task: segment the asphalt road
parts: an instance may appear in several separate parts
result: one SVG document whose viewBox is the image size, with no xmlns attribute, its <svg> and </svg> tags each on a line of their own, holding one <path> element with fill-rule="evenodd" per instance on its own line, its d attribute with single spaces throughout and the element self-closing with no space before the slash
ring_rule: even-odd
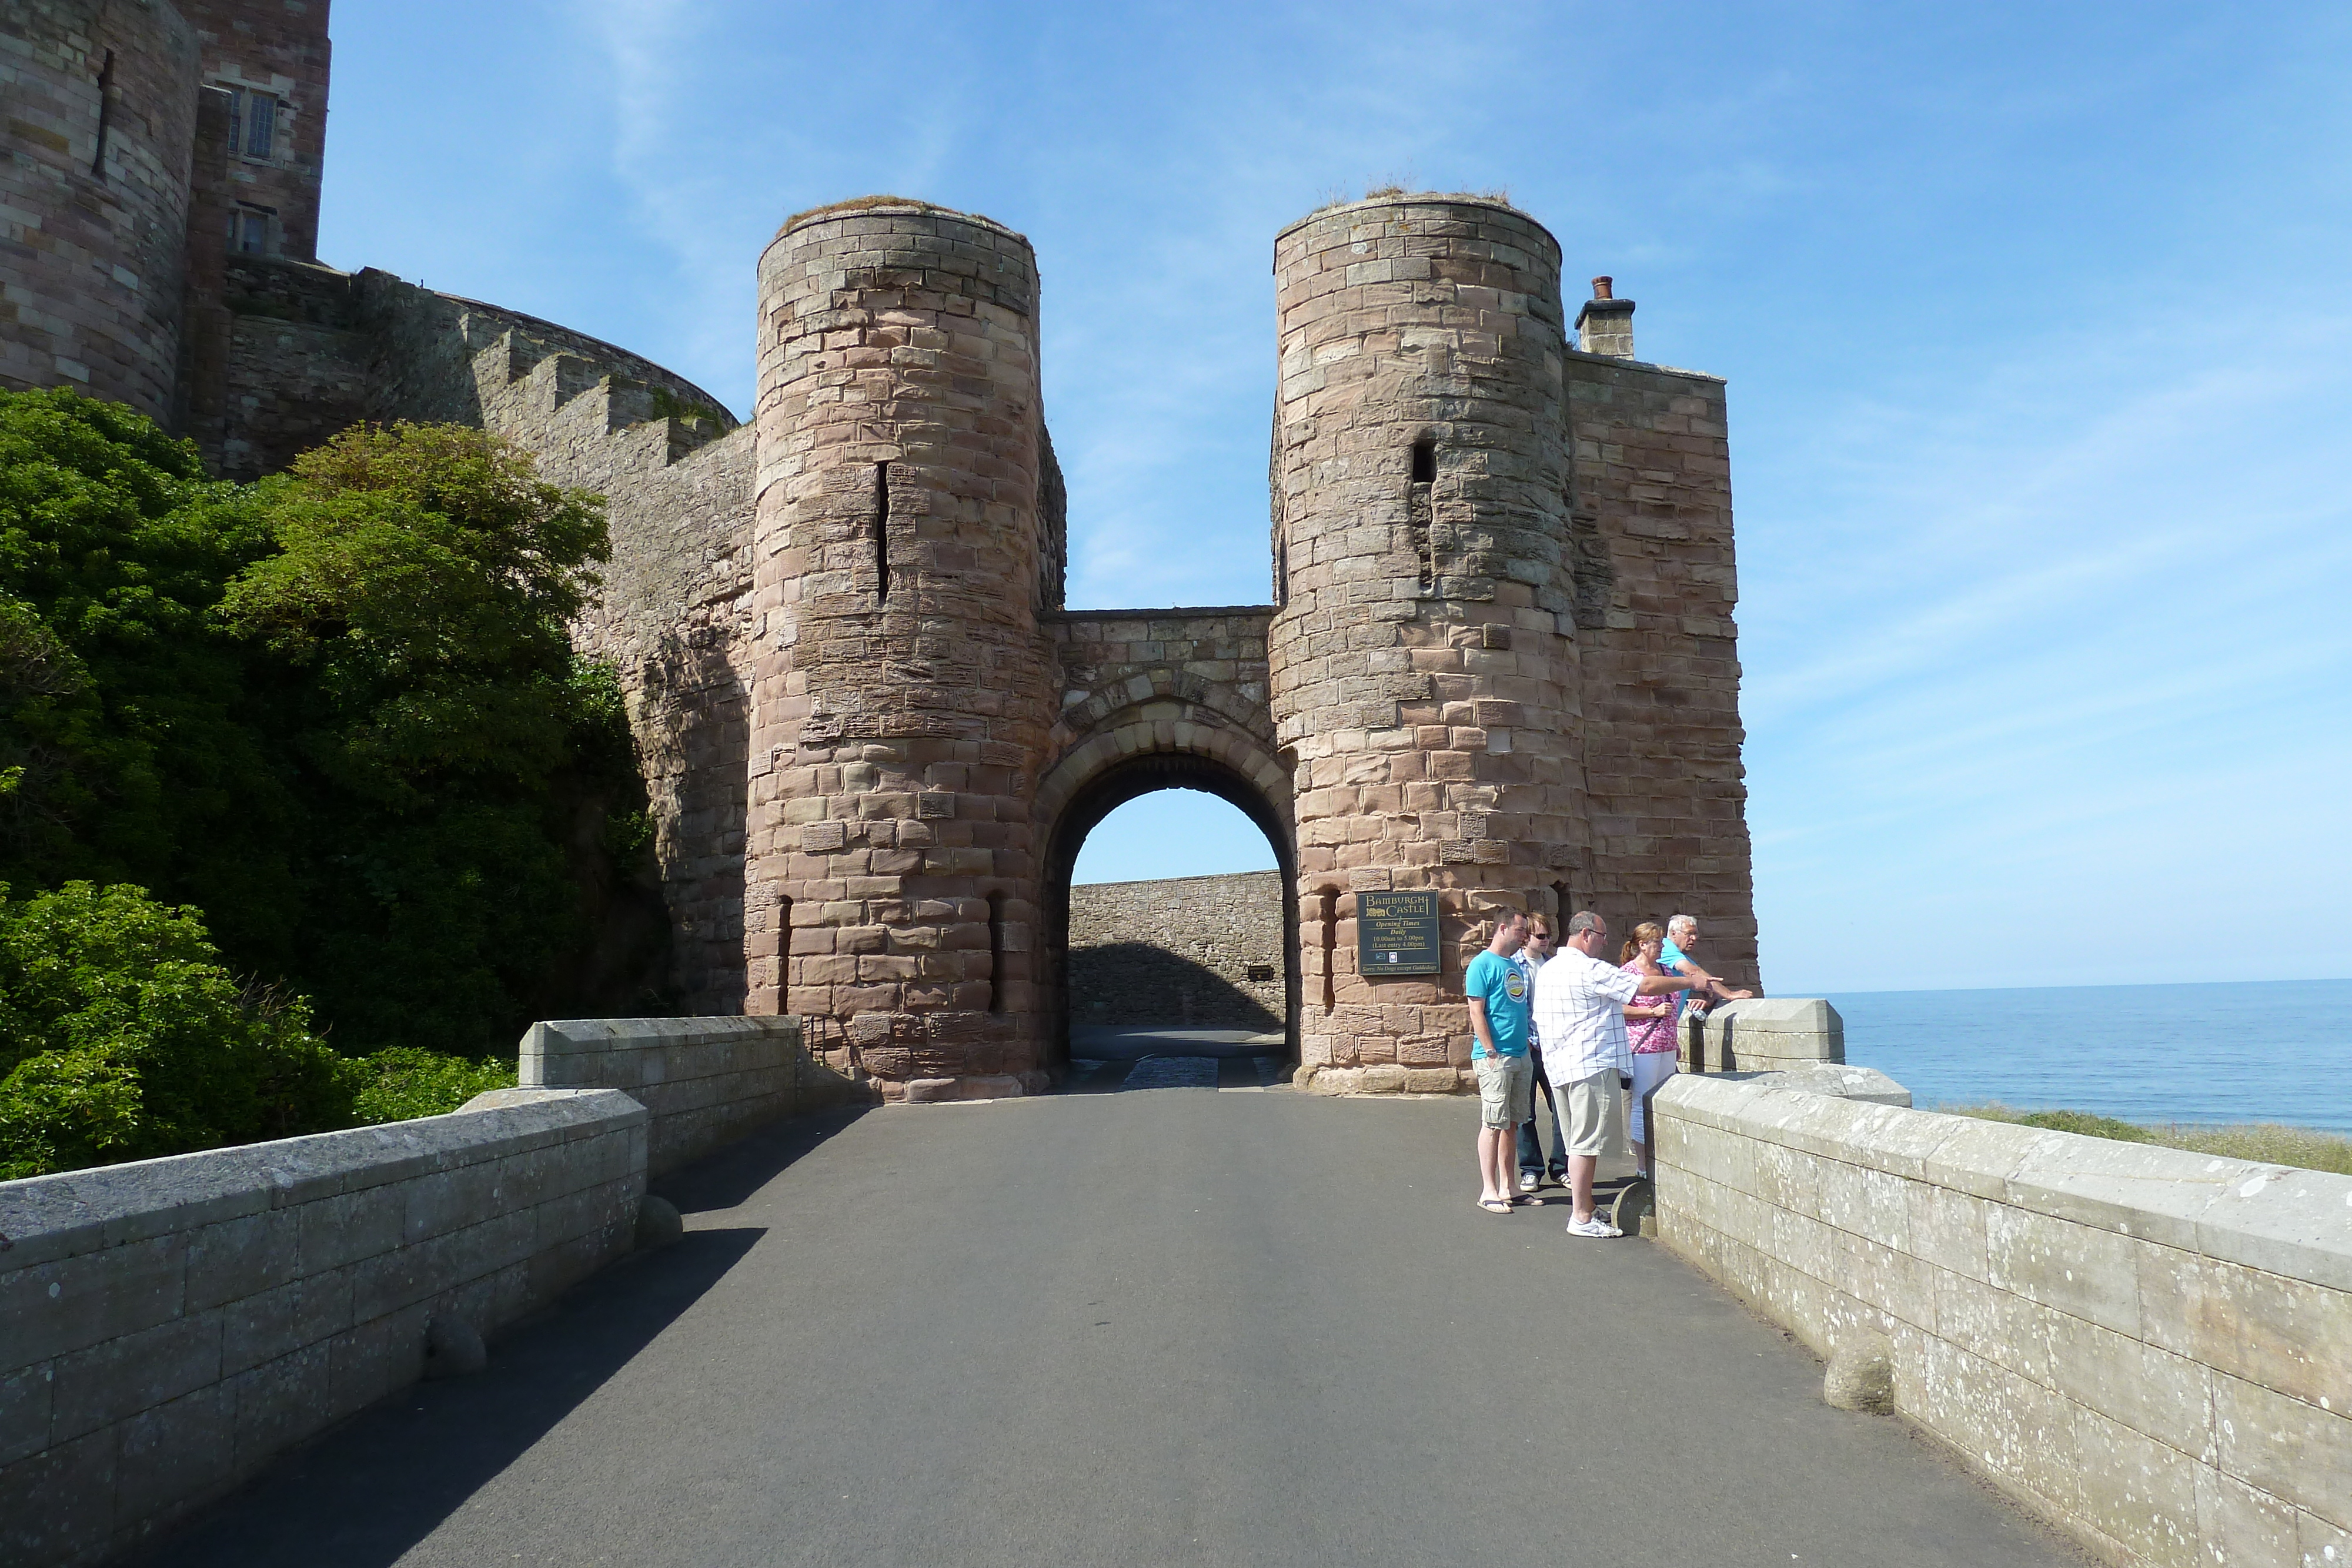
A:
<svg viewBox="0 0 2352 1568">
<path fill-rule="evenodd" d="M 616 1267 L 495 1343 L 488 1373 L 419 1388 L 330 1434 L 166 1542 L 149 1561 L 175 1564 L 648 1565 L 1452 1564 L 2075 1565 L 2084 1561 L 1897 1423 L 1825 1407 L 1818 1363 L 1652 1242 L 1569 1239 L 1561 1207 L 1490 1217 L 1475 1208 L 1470 1102 L 1350 1101 L 1179 1088 L 849 1113 L 783 1124 L 660 1186 L 689 1211 L 685 1241 Z"/>
</svg>

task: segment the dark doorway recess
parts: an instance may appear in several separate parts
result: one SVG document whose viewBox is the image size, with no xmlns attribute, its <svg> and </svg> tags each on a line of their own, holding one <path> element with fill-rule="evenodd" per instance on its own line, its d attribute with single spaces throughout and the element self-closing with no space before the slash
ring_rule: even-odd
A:
<svg viewBox="0 0 2352 1568">
<path fill-rule="evenodd" d="M 1165 789 L 1190 789 L 1211 794 L 1236 807 L 1265 833 L 1276 859 L 1282 891 L 1282 946 L 1285 973 L 1285 1048 L 1289 1062 L 1297 1061 L 1300 993 L 1295 863 L 1289 830 L 1260 790 L 1248 779 L 1220 760 L 1192 754 L 1156 753 L 1131 758 L 1106 768 L 1075 794 L 1050 831 L 1040 884 L 1045 1018 L 1045 1066 L 1058 1081 L 1066 1074 L 1071 1054 L 1068 958 L 1070 892 L 1076 862 L 1087 836 L 1111 812 L 1132 800 Z"/>
</svg>

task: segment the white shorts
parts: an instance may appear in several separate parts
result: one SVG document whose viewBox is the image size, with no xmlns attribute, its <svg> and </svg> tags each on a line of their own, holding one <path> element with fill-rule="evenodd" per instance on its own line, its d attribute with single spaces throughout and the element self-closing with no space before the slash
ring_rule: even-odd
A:
<svg viewBox="0 0 2352 1568">
<path fill-rule="evenodd" d="M 1633 1142 L 1645 1144 L 1649 1141 L 1645 1113 L 1647 1097 L 1678 1071 L 1677 1053 L 1666 1051 L 1633 1054 L 1633 1084 L 1629 1120 Z"/>
</svg>

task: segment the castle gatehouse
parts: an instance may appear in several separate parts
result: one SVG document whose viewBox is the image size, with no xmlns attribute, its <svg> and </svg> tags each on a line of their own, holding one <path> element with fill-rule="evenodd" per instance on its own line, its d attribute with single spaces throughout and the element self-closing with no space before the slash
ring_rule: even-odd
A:
<svg viewBox="0 0 2352 1568">
<path fill-rule="evenodd" d="M 757 408 L 741 424 L 700 388 L 632 353 L 535 318 L 314 259 L 326 8 L 5 0 L 26 92 L 49 136 L 10 166 L 12 203 L 68 238 L 0 261 L 47 327 L 16 334 L 0 379 L 121 397 L 192 436 L 226 476 L 259 475 L 357 420 L 457 420 L 500 432 L 534 455 L 545 477 L 606 496 L 614 550 L 604 601 L 574 627 L 580 646 L 620 670 L 656 819 L 677 993 L 689 1012 L 800 1015 L 811 1050 L 893 1100 L 1038 1092 L 1066 1059 L 1069 877 L 1085 834 L 1126 800 L 1171 786 L 1219 794 L 1265 830 L 1282 872 L 1286 1030 L 1307 1086 L 1330 1092 L 1451 1092 L 1470 1082 L 1461 973 L 1496 910 L 1597 908 L 1620 926 L 1684 910 L 1707 923 L 1710 965 L 1739 984 L 1758 981 L 1738 701 L 1735 569 L 1723 382 L 1634 357 L 1631 302 L 1601 279 L 1570 316 L 1559 240 L 1533 217 L 1491 197 L 1400 193 L 1314 211 L 1275 235 L 1277 382 L 1269 458 L 1269 603 L 1211 608 L 1071 610 L 1062 594 L 1069 511 L 1041 394 L 1037 260 L 1024 236 L 991 219 L 897 197 L 868 197 L 794 215 L 758 260 Z M 1433 962 L 1383 976 L 1359 964 L 1360 900 L 1425 892 L 1437 918 Z"/>
</svg>

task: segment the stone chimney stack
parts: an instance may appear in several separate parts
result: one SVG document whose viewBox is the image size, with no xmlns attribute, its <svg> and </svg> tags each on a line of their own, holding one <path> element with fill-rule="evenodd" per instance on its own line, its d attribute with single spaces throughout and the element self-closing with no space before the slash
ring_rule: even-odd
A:
<svg viewBox="0 0 2352 1568">
<path fill-rule="evenodd" d="M 1629 359 L 1634 358 L 1632 321 L 1635 301 L 1613 298 L 1613 279 L 1606 275 L 1592 278 L 1593 297 L 1580 308 L 1575 325 L 1580 333 L 1580 349 L 1588 353 Z"/>
</svg>

